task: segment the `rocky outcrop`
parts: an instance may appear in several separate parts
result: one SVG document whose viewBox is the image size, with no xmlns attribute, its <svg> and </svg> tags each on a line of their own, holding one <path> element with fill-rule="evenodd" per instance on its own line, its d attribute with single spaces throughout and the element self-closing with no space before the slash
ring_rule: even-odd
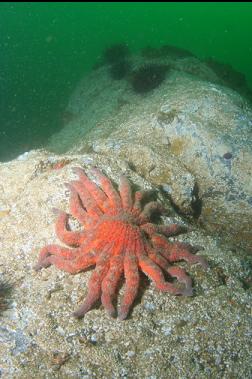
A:
<svg viewBox="0 0 252 379">
<path fill-rule="evenodd" d="M 128 80 L 114 81 L 109 77 L 108 68 L 104 66 L 94 72 L 81 83 L 70 100 L 67 112 L 72 115 L 64 129 L 52 137 L 45 151 L 34 151 L 26 153 L 14 160 L 0 165 L 0 273 L 11 282 L 11 307 L 0 316 L 0 377 L 5 378 L 119 378 L 216 377 L 249 378 L 251 371 L 250 347 L 251 335 L 251 255 L 247 254 L 251 245 L 251 129 L 252 111 L 248 103 L 239 94 L 223 86 L 210 68 L 198 63 L 201 75 L 197 74 L 195 57 L 182 57 L 171 69 L 163 83 L 153 91 L 145 95 L 134 94 Z M 108 317 L 99 305 L 81 320 L 72 318 L 72 311 L 86 294 L 90 271 L 72 276 L 53 267 L 37 273 L 33 270 L 41 247 L 50 243 L 58 243 L 54 230 L 53 207 L 68 211 L 69 193 L 63 184 L 75 178 L 71 168 L 80 166 L 89 171 L 91 166 L 98 166 L 117 184 L 122 173 L 126 174 L 135 187 L 155 190 L 158 200 L 169 208 L 170 214 L 159 221 L 174 221 L 190 226 L 190 232 L 176 238 L 205 248 L 202 253 L 211 267 L 205 272 L 198 266 L 193 266 L 188 270 L 194 281 L 194 296 L 188 298 L 159 293 L 144 276 L 141 280 L 141 290 L 129 319 L 123 322 Z M 190 72 L 181 67 L 190 60 Z M 71 226 L 78 229 L 79 225 L 73 220 Z M 141 64 L 139 56 L 134 65 Z"/>
</svg>

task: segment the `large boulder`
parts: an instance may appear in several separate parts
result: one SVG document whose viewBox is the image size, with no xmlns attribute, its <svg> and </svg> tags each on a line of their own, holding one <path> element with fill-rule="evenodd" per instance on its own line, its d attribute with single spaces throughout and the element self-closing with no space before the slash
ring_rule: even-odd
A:
<svg viewBox="0 0 252 379">
<path fill-rule="evenodd" d="M 48 148 L 57 152 L 68 151 L 81 153 L 92 151 L 109 156 L 117 156 L 126 161 L 155 186 L 161 186 L 181 213 L 192 218 L 210 233 L 219 235 L 235 245 L 245 247 L 251 251 L 252 247 L 252 185 L 251 178 L 252 156 L 251 142 L 252 110 L 250 103 L 235 91 L 220 84 L 209 68 L 195 58 L 182 58 L 174 62 L 165 80 L 159 87 L 147 94 L 141 95 L 134 93 L 129 81 L 113 81 L 104 67 L 94 76 L 94 72 L 79 85 L 69 102 L 69 111 L 78 115 L 62 131 L 51 138 Z M 138 59 L 135 64 L 140 64 Z"/>
<path fill-rule="evenodd" d="M 203 270 L 201 266 L 186 267 L 194 283 L 194 296 L 189 298 L 172 296 L 158 291 L 142 274 L 139 295 L 128 320 L 121 322 L 108 316 L 100 305 L 87 313 L 84 319 L 78 320 L 72 317 L 72 313 L 87 293 L 87 284 L 92 271 L 71 275 L 52 267 L 37 273 L 33 268 L 37 261 L 40 248 L 49 243 L 59 243 L 54 232 L 55 216 L 50 208 L 55 207 L 69 211 L 69 194 L 63 183 L 75 178 L 72 168 L 80 165 L 91 175 L 90 166 L 98 166 L 117 184 L 122 172 L 127 175 L 136 188 L 156 189 L 149 180 L 143 179 L 122 160 L 115 156 L 107 157 L 97 153 L 58 156 L 41 151 L 28 153 L 11 162 L 0 165 L 1 188 L 0 197 L 0 280 L 9 280 L 12 287 L 10 308 L 0 316 L 0 372 L 2 378 L 51 378 L 161 378 L 184 376 L 197 377 L 216 377 L 220 376 L 242 378 L 249 377 L 251 370 L 250 348 L 251 336 L 251 262 L 241 250 L 234 251 L 214 237 L 208 236 L 196 226 L 191 225 L 191 231 L 176 238 L 206 248 L 202 253 L 209 263 L 209 270 Z M 163 218 L 164 224 L 173 221 L 185 224 L 185 219 L 178 216 L 162 191 L 156 191 L 158 198 L 170 211 L 170 215 Z M 79 226 L 72 221 L 71 227 L 75 229 Z M 119 292 L 119 304 L 123 290 L 123 286 Z M 178 182 L 176 190 L 183 192 Z"/>
<path fill-rule="evenodd" d="M 169 56 L 150 56 L 149 63 L 169 66 L 165 80 L 154 90 L 142 95 L 133 92 L 130 76 L 122 80 L 112 80 L 107 66 L 102 66 L 82 80 L 69 102 L 65 115 L 66 126 L 51 138 L 45 151 L 30 151 L 14 160 L 0 165 L 0 284 L 8 280 L 13 290 L 5 292 L 0 286 L 0 377 L 5 378 L 128 378 L 225 377 L 246 378 L 251 376 L 251 255 L 246 254 L 251 247 L 251 128 L 252 112 L 250 104 L 233 90 L 223 86 L 223 82 L 210 67 L 184 52 L 173 51 Z M 203 254 L 209 263 L 209 269 L 204 271 L 200 266 L 185 267 L 194 281 L 194 297 L 176 297 L 159 291 L 142 275 L 139 294 L 128 320 L 123 322 L 110 318 L 99 305 L 80 320 L 73 319 L 72 313 L 87 293 L 87 283 L 92 271 L 71 275 L 52 267 L 38 273 L 34 271 L 40 249 L 50 243 L 59 243 L 54 231 L 55 218 L 51 207 L 69 211 L 69 193 L 64 184 L 75 178 L 72 168 L 80 165 L 91 175 L 90 166 L 98 166 L 117 184 L 122 173 L 128 176 L 134 187 L 154 190 L 158 199 L 170 212 L 158 222 L 178 222 L 189 227 L 189 232 L 175 238 L 204 248 Z M 131 64 L 134 70 L 146 63 L 144 56 L 132 58 Z M 7 304 L 3 296 L 11 301 L 10 308 L 1 314 Z M 71 219 L 71 227 L 78 230 L 80 225 Z M 124 287 L 119 290 L 119 304 Z"/>
</svg>

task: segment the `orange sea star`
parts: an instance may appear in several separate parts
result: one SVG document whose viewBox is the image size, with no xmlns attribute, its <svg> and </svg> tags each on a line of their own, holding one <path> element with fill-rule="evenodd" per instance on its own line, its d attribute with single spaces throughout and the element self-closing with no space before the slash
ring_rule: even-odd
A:
<svg viewBox="0 0 252 379">
<path fill-rule="evenodd" d="M 82 271 L 91 266 L 95 265 L 95 269 L 89 280 L 87 297 L 78 310 L 73 314 L 77 317 L 83 317 L 99 299 L 110 316 L 116 316 L 116 312 L 113 302 L 121 276 L 125 275 L 125 290 L 117 316 L 122 320 L 126 318 L 137 295 L 139 284 L 139 269 L 145 273 L 155 284 L 158 289 L 176 295 L 192 296 L 192 283 L 190 278 L 181 267 L 171 265 L 171 263 L 181 260 L 185 260 L 191 264 L 199 263 L 205 268 L 207 264 L 204 258 L 193 254 L 198 250 L 187 243 L 171 242 L 166 238 L 186 231 L 184 227 L 176 224 L 167 225 L 158 225 L 150 222 L 151 215 L 156 211 L 162 212 L 161 204 L 155 201 L 151 201 L 142 206 L 145 191 L 136 191 L 133 202 L 130 183 L 125 176 L 120 177 L 119 194 L 115 189 L 109 179 L 98 169 L 93 170 L 100 183 L 100 187 L 90 180 L 83 170 L 79 168 L 73 169 L 79 176 L 79 180 L 72 182 L 68 187 L 71 193 L 70 202 L 70 209 L 72 214 L 84 227 L 83 231 L 76 232 L 69 230 L 68 223 L 69 215 L 62 211 L 58 211 L 58 218 L 56 224 L 56 234 L 64 244 L 75 247 L 71 249 L 57 245 L 48 245 L 41 250 L 38 263 L 34 269 L 39 270 L 53 264 L 58 268 L 72 274 Z M 181 287 L 165 280 L 163 271 L 167 273 L 172 277 L 176 277 Z"/>
</svg>

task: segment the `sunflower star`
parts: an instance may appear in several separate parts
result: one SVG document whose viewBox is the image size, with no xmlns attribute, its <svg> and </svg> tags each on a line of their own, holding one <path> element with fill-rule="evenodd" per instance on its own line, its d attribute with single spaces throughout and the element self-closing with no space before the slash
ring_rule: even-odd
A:
<svg viewBox="0 0 252 379">
<path fill-rule="evenodd" d="M 167 238 L 185 232 L 186 228 L 176 224 L 167 225 L 158 225 L 150 222 L 151 216 L 156 211 L 162 213 L 163 209 L 160 203 L 153 200 L 142 206 L 142 201 L 146 192 L 137 191 L 133 199 L 130 183 L 125 176 L 120 177 L 119 192 L 114 188 L 111 182 L 102 172 L 95 168 L 94 172 L 99 181 L 100 187 L 91 181 L 81 168 L 75 168 L 74 172 L 79 175 L 79 180 L 74 181 L 67 185 L 70 190 L 70 207 L 71 213 L 84 227 L 83 231 L 71 231 L 68 227 L 68 214 L 62 211 L 57 210 L 56 232 L 59 239 L 65 244 L 73 247 L 72 249 L 56 245 L 48 245 L 41 250 L 38 263 L 35 267 L 36 271 L 54 264 L 58 268 L 67 272 L 74 274 L 84 270 L 91 266 L 96 266 L 89 280 L 87 297 L 81 306 L 74 314 L 78 318 L 83 317 L 100 298 L 105 309 L 110 316 L 115 316 L 116 312 L 113 302 L 121 276 L 125 275 L 125 289 L 118 314 L 119 319 L 124 320 L 128 314 L 137 295 L 140 280 L 139 275 L 139 269 L 154 282 L 157 289 L 176 295 L 192 296 L 192 281 L 183 268 L 170 264 L 180 260 L 186 260 L 189 264 L 200 263 L 205 269 L 208 265 L 203 257 L 192 254 L 200 249 L 183 242 L 170 242 Z M 163 271 L 176 278 L 181 286 L 176 286 L 172 283 L 165 280 Z"/>
</svg>

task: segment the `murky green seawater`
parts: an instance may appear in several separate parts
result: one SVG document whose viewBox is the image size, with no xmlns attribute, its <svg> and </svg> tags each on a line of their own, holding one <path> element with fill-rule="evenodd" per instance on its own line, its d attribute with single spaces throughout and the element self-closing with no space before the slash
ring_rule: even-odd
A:
<svg viewBox="0 0 252 379">
<path fill-rule="evenodd" d="M 252 3 L 125 3 L 4 3 L 0 3 L 0 35 L 1 57 L 0 88 L 1 92 L 0 111 L 0 160 L 7 160 L 22 152 L 44 144 L 47 137 L 60 127 L 60 117 L 71 92 L 82 75 L 91 68 L 105 47 L 118 42 L 126 42 L 133 52 L 147 45 L 154 46 L 169 44 L 188 49 L 200 57 L 213 57 L 224 63 L 230 63 L 235 69 L 244 73 L 252 88 Z"/>
</svg>

